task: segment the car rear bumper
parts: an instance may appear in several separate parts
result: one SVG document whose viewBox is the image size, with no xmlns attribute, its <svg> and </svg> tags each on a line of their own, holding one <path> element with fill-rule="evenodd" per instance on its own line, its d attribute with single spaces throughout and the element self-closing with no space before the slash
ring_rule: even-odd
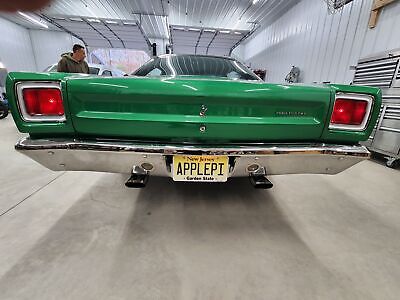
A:
<svg viewBox="0 0 400 300">
<path fill-rule="evenodd" d="M 229 157 L 230 168 L 228 177 L 244 177 L 250 174 L 248 167 L 252 165 L 257 165 L 269 175 L 290 174 L 336 174 L 352 166 L 357 163 L 369 158 L 370 153 L 364 146 L 356 145 L 308 144 L 257 144 L 215 147 L 217 146 L 140 143 L 113 141 L 53 139 L 49 140 L 24 138 L 17 143 L 15 149 L 26 155 L 49 169 L 57 171 L 92 171 L 130 174 L 134 168 L 140 168 L 145 163 L 150 164 L 154 167 L 146 173 L 150 175 L 172 177 L 171 164 L 174 155 L 225 155 Z"/>
</svg>

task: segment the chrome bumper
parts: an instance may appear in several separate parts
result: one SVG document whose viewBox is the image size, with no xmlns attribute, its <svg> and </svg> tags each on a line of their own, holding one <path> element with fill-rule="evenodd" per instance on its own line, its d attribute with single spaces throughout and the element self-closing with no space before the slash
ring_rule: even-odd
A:
<svg viewBox="0 0 400 300">
<path fill-rule="evenodd" d="M 78 140 L 74 139 L 68 140 L 55 139 L 49 140 L 24 138 L 17 143 L 15 149 L 26 155 L 49 169 L 57 171 L 92 171 L 118 173 L 131 173 L 134 167 L 140 166 L 144 163 L 151 163 L 154 167 L 148 175 L 172 177 L 171 168 L 172 157 L 179 154 L 192 155 L 226 155 L 230 157 L 230 168 L 229 177 L 242 177 L 250 175 L 247 169 L 250 165 L 256 164 L 265 169 L 267 175 L 292 174 L 336 174 L 364 160 L 369 158 L 370 152 L 363 146 L 334 145 L 328 144 L 263 144 L 241 145 L 225 147 L 190 145 L 152 144 L 121 142 L 116 141 Z"/>
</svg>

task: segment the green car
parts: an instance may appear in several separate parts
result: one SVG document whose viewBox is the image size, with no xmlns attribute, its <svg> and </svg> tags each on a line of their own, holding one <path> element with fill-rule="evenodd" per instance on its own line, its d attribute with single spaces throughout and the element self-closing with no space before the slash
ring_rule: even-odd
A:
<svg viewBox="0 0 400 300">
<path fill-rule="evenodd" d="M 204 182 L 225 182 L 231 177 L 249 177 L 254 187 L 269 188 L 273 186 L 266 176 L 280 174 L 336 174 L 368 158 L 371 153 L 358 142 L 367 140 L 375 125 L 381 103 L 381 92 L 378 88 L 344 85 L 297 85 L 269 84 L 262 81 L 245 66 L 232 58 L 194 55 L 165 55 L 152 59 L 129 77 L 117 78 L 61 73 L 9 73 L 7 81 L 7 92 L 13 117 L 19 130 L 30 134 L 15 145 L 17 150 L 50 169 L 60 171 L 95 171 L 131 174 L 126 184 L 129 187 L 144 187 L 150 175 L 170 177 L 175 181 Z"/>
</svg>

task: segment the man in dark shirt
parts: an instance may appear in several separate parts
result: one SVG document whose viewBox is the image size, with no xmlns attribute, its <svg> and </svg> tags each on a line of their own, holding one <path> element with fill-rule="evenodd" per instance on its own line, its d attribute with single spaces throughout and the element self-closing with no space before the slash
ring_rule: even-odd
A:
<svg viewBox="0 0 400 300">
<path fill-rule="evenodd" d="M 85 48 L 79 44 L 75 44 L 73 47 L 73 53 L 66 53 L 62 54 L 62 57 L 58 64 L 57 69 L 58 72 L 71 73 L 84 73 L 89 74 L 89 69 L 88 65 L 84 59 L 85 59 L 86 55 Z"/>
</svg>

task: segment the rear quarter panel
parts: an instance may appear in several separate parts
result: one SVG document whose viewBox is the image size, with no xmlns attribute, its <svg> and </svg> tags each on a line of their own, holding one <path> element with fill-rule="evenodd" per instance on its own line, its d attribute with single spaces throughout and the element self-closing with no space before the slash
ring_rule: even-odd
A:
<svg viewBox="0 0 400 300">
<path fill-rule="evenodd" d="M 37 136 L 40 137 L 44 136 L 49 137 L 61 137 L 73 136 L 75 131 L 74 130 L 70 115 L 70 108 L 67 99 L 67 87 L 66 82 L 67 78 L 71 77 L 82 76 L 80 75 L 74 75 L 63 73 L 41 73 L 19 72 L 9 72 L 6 83 L 6 91 L 9 102 L 11 112 L 16 125 L 20 132 L 28 133 L 33 137 Z M 66 117 L 66 122 L 25 122 L 21 116 L 16 94 L 16 84 L 20 82 L 27 82 L 25 81 L 34 82 L 60 82 L 62 90 L 63 101 Z"/>
<path fill-rule="evenodd" d="M 77 135 L 74 125 L 72 112 L 79 107 L 70 107 L 71 104 L 76 105 L 68 96 L 69 92 L 67 82 L 69 79 L 80 78 L 87 78 L 91 76 L 86 75 L 59 73 L 39 73 L 17 72 L 11 72 L 8 76 L 6 85 L 10 108 L 16 125 L 21 132 L 28 133 L 34 138 L 45 137 L 76 137 Z M 330 98 L 326 95 L 320 94 L 321 97 L 326 98 L 326 102 L 329 110 L 326 114 L 327 115 L 322 132 L 319 137 L 319 141 L 330 143 L 338 143 L 355 144 L 361 141 L 367 140 L 373 129 L 378 117 L 381 104 L 382 98 L 380 89 L 369 87 L 332 84 L 324 87 L 330 92 Z M 66 118 L 66 122 L 50 122 L 52 123 L 40 122 L 35 123 L 29 122 L 25 122 L 21 117 L 16 97 L 15 84 L 24 81 L 37 81 L 41 82 L 52 81 L 58 81 L 61 85 Z M 329 121 L 333 108 L 335 96 L 336 92 L 355 93 L 360 93 L 374 96 L 374 102 L 371 115 L 366 129 L 360 132 L 329 129 Z M 296 134 L 298 140 L 302 140 L 303 133 L 299 125 L 299 130 L 295 130 L 292 134 Z M 281 130 L 277 130 L 275 140 L 279 140 L 279 135 L 284 136 L 284 134 L 280 134 Z M 96 126 L 97 133 L 100 126 Z M 304 86 L 304 90 L 307 90 L 307 86 Z M 300 86 L 296 88 L 302 90 Z"/>
<path fill-rule="evenodd" d="M 372 132 L 378 118 L 382 101 L 382 97 L 381 90 L 378 88 L 362 86 L 348 85 L 335 84 L 331 84 L 331 99 L 332 99 L 328 115 L 329 119 L 332 113 L 334 104 L 335 94 L 339 92 L 347 93 L 366 94 L 373 96 L 374 100 L 371 114 L 366 129 L 362 131 L 341 130 L 333 129 L 329 129 L 329 125 L 330 119 L 326 121 L 324 130 L 321 136 L 321 141 L 332 143 L 349 143 L 353 144 L 358 142 L 367 140 Z"/>
</svg>

